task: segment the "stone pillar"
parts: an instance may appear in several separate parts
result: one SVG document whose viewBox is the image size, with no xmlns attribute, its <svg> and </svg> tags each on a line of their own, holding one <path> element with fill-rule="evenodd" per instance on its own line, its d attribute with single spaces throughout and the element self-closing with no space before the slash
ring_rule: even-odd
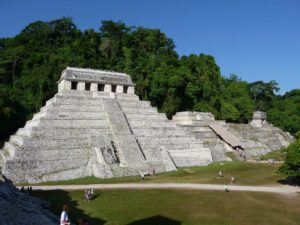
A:
<svg viewBox="0 0 300 225">
<path fill-rule="evenodd" d="M 77 90 L 84 91 L 85 89 L 85 82 L 78 82 Z"/>
<path fill-rule="evenodd" d="M 98 91 L 98 84 L 96 83 L 91 83 L 91 89 L 89 90 L 94 91 Z"/>
<path fill-rule="evenodd" d="M 123 93 L 123 86 L 121 85 L 117 85 L 116 92 L 117 93 Z"/>
<path fill-rule="evenodd" d="M 71 82 L 63 79 L 63 81 L 62 79 L 58 85 L 58 92 L 60 92 L 64 90 L 70 90 L 71 88 Z"/>
<path fill-rule="evenodd" d="M 105 92 L 111 92 L 111 84 L 105 84 L 104 91 Z"/>
<path fill-rule="evenodd" d="M 135 93 L 134 90 L 134 86 L 129 86 L 127 92 L 129 94 L 134 94 Z"/>
</svg>

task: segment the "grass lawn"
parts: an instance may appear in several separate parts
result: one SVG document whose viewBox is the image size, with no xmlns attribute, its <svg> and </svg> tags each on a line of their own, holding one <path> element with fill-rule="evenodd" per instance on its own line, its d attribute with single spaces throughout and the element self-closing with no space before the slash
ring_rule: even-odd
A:
<svg viewBox="0 0 300 225">
<path fill-rule="evenodd" d="M 274 159 L 278 161 L 283 161 L 284 159 L 284 152 L 282 151 L 272 151 L 274 152 L 270 152 L 264 155 L 263 156 L 263 160 Z"/>
<path fill-rule="evenodd" d="M 277 184 L 277 181 L 285 178 L 283 175 L 277 174 L 277 172 L 279 165 L 272 165 L 260 163 L 252 163 L 237 161 L 231 161 L 233 162 L 214 163 L 208 166 L 198 167 L 181 168 L 174 172 L 162 173 L 155 176 L 149 176 L 145 177 L 145 182 L 154 183 L 170 182 L 185 183 L 201 183 L 220 184 L 229 183 L 231 176 L 234 176 L 237 182 L 237 185 L 270 185 Z M 89 177 L 65 181 L 47 182 L 42 184 L 48 185 L 63 184 L 86 184 L 109 183 L 131 183 L 140 181 L 140 176 L 135 176 L 133 177 L 128 177 L 105 179 L 101 179 L 93 177 Z M 224 177 L 219 179 L 218 175 L 221 169 Z"/>
<path fill-rule="evenodd" d="M 300 220 L 300 194 L 291 196 L 263 193 L 240 192 L 204 191 L 168 190 L 95 190 L 96 198 L 90 202 L 84 201 L 83 195 L 83 191 L 33 191 L 34 195 L 42 198 L 52 203 L 52 211 L 59 216 L 61 212 L 61 208 L 64 203 L 70 204 L 70 217 L 75 223 L 78 218 L 84 218 L 88 220 L 91 225 L 195 225 L 298 225 Z"/>
</svg>

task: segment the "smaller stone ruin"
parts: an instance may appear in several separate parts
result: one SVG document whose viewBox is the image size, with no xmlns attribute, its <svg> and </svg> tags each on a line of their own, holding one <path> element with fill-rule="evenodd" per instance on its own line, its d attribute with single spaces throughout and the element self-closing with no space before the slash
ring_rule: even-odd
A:
<svg viewBox="0 0 300 225">
<path fill-rule="evenodd" d="M 221 120 L 215 120 L 213 114 L 204 112 L 178 112 L 173 116 L 173 120 L 177 125 L 182 127 L 203 142 L 204 146 L 209 148 L 211 150 L 214 161 L 226 160 L 227 158 L 225 152 L 232 151 L 240 155 L 242 149 L 244 157 L 249 157 L 260 156 L 272 151 L 277 151 L 285 147 L 295 139 L 287 132 L 285 132 L 278 128 L 267 122 L 267 117 L 265 112 L 255 111 L 252 120 L 249 124 L 241 124 L 227 123 Z"/>
</svg>

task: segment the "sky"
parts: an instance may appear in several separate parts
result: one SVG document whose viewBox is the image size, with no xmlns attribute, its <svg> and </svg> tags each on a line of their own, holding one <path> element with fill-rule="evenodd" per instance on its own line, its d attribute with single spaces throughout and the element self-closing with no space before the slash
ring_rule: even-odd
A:
<svg viewBox="0 0 300 225">
<path fill-rule="evenodd" d="M 261 80 L 267 82 L 274 80 L 279 84 L 281 94 L 300 87 L 300 0 L 126 0 L 13 0 L 0 0 L 0 37 L 12 37 L 16 35 L 30 23 L 38 20 L 47 21 L 64 17 L 71 17 L 78 28 L 82 30 L 93 28 L 98 31 L 102 20 L 122 21 L 129 26 L 142 26 L 148 28 L 158 28 L 174 41 L 178 55 L 199 54 L 203 53 L 212 55 L 221 69 L 221 74 L 227 77 L 231 74 L 235 74 L 243 80 L 250 82 Z"/>
</svg>

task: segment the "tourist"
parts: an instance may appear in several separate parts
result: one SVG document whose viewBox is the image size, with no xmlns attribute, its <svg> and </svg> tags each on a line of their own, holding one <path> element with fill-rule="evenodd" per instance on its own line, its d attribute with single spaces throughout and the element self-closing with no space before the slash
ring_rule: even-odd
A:
<svg viewBox="0 0 300 225">
<path fill-rule="evenodd" d="M 224 191 L 226 192 L 230 192 L 229 191 L 227 183 L 224 187 Z"/>
<path fill-rule="evenodd" d="M 256 159 L 256 162 L 259 163 L 260 161 L 260 159 L 259 155 Z"/>
<path fill-rule="evenodd" d="M 68 216 L 69 208 L 70 207 L 66 204 L 63 205 L 63 210 L 61 214 L 60 221 L 60 225 L 70 225 L 71 223 Z"/>
<path fill-rule="evenodd" d="M 93 198 L 94 192 L 93 187 L 91 190 L 91 195 Z"/>
<path fill-rule="evenodd" d="M 92 199 L 92 190 L 91 189 L 87 189 L 86 191 L 85 189 L 85 195 L 86 201 L 90 202 Z"/>
<path fill-rule="evenodd" d="M 221 170 L 219 172 L 219 177 L 222 178 L 223 176 L 223 174 Z"/>
<path fill-rule="evenodd" d="M 141 177 L 141 181 L 145 181 L 144 180 L 145 175 L 144 172 L 142 172 L 140 173 Z"/>
<path fill-rule="evenodd" d="M 236 181 L 234 176 L 231 176 L 230 183 L 231 184 L 235 183 Z"/>
</svg>

